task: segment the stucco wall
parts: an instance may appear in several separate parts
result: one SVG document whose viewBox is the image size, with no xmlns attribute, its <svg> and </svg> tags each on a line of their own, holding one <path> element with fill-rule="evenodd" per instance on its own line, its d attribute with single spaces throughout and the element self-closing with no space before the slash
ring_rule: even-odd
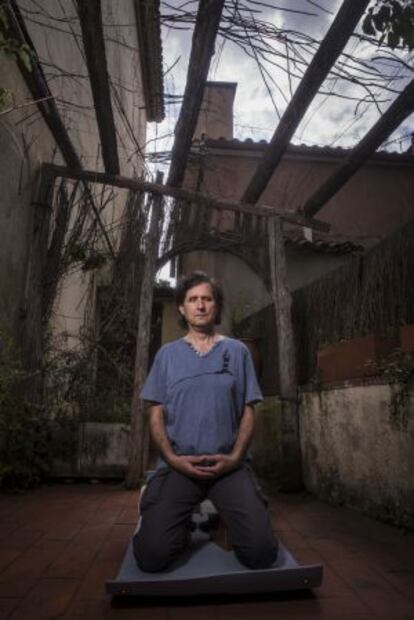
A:
<svg viewBox="0 0 414 620">
<path fill-rule="evenodd" d="M 0 185 L 2 190 L 0 198 L 0 226 L 3 241 L 0 245 L 0 329 L 17 335 L 19 331 L 19 312 L 23 303 L 28 253 L 31 236 L 32 198 L 37 171 L 41 162 L 64 163 L 52 136 L 36 106 L 30 105 L 0 116 Z M 74 3 L 58 3 L 53 0 L 45 0 L 40 4 L 31 0 L 19 0 L 19 5 L 30 35 L 44 69 L 47 80 L 73 144 L 85 168 L 103 170 L 100 144 L 87 69 L 83 55 L 82 43 Z M 140 150 L 145 142 L 146 118 L 133 0 L 103 0 L 102 8 L 108 68 L 112 84 L 112 101 L 117 132 L 121 174 L 137 176 L 144 170 Z M 76 333 L 83 323 L 83 307 L 91 282 L 89 276 L 76 274 L 65 278 L 55 308 L 55 330 Z M 1 86 L 12 91 L 15 104 L 20 105 L 32 99 L 15 62 L 1 54 L 0 59 Z M 119 220 L 125 201 L 125 192 L 118 191 L 100 216 L 109 224 Z"/>
<path fill-rule="evenodd" d="M 392 416 L 390 406 L 393 392 L 389 385 L 364 385 L 318 392 L 303 393 L 300 420 L 300 426 L 305 484 L 310 491 L 333 502 L 349 505 L 384 520 L 414 528 L 414 396 L 412 392 L 406 408 Z"/>
</svg>

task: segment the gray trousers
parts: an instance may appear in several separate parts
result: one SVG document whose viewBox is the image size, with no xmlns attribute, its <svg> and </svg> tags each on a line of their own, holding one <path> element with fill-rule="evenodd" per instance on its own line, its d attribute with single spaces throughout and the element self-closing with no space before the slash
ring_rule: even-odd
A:
<svg viewBox="0 0 414 620">
<path fill-rule="evenodd" d="M 268 568 L 276 560 L 278 547 L 277 541 L 273 534 L 267 508 L 251 469 L 245 465 L 241 467 L 216 479 L 202 480 L 188 477 L 173 470 L 160 470 L 149 482 L 141 503 L 141 525 L 133 540 L 133 547 L 136 560 L 141 569 L 148 572 L 156 572 L 165 568 L 184 550 L 187 540 L 189 519 L 195 506 L 206 498 L 211 500 L 228 527 L 230 542 L 239 560 L 250 569 Z"/>
</svg>

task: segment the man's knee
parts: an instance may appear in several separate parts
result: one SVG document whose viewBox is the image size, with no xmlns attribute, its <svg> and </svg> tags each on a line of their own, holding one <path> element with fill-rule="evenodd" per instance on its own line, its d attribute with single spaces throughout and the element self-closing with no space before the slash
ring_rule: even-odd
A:
<svg viewBox="0 0 414 620">
<path fill-rule="evenodd" d="M 139 567 L 146 572 L 155 572 L 160 571 L 167 567 L 186 547 L 188 530 L 184 525 L 179 527 L 173 528 L 169 527 L 168 522 L 159 522 L 155 528 L 151 518 L 141 522 L 141 526 L 133 538 L 133 550 L 136 561 Z"/>
<path fill-rule="evenodd" d="M 133 538 L 133 550 L 136 561 L 140 569 L 147 572 L 157 572 L 162 570 L 167 567 L 171 560 L 171 555 L 169 547 L 166 543 L 166 541 L 162 541 L 159 536 L 152 536 L 148 534 L 143 534 L 140 530 Z"/>
<path fill-rule="evenodd" d="M 241 562 L 248 567 L 252 569 L 263 569 L 268 568 L 276 561 L 278 550 L 278 543 L 276 538 L 272 535 L 266 535 L 259 531 L 252 534 L 244 541 L 243 545 L 239 547 L 235 547 L 234 551 Z"/>
</svg>

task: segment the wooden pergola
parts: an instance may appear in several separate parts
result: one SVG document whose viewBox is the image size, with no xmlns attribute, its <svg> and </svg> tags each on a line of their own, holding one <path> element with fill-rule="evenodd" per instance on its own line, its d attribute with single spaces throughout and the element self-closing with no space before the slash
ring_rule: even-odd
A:
<svg viewBox="0 0 414 620">
<path fill-rule="evenodd" d="M 182 187 L 192 141 L 224 6 L 224 0 L 200 0 L 194 32 L 185 92 L 175 133 L 170 170 L 166 184 L 158 177 L 154 184 L 120 176 L 117 143 L 106 64 L 100 0 L 83 1 L 77 3 L 87 67 L 90 79 L 102 149 L 105 172 L 85 171 L 49 89 L 40 64 L 34 52 L 32 72 L 19 62 L 22 74 L 63 156 L 66 167 L 43 164 L 33 202 L 35 211 L 28 283 L 34 301 L 25 319 L 26 358 L 30 369 L 37 372 L 41 357 L 42 303 L 42 284 L 47 265 L 48 242 L 52 206 L 53 184 L 57 177 L 79 180 L 88 188 L 90 183 L 98 183 L 150 194 L 153 206 L 141 293 L 135 367 L 135 383 L 131 419 L 131 454 L 127 482 L 129 486 L 137 486 L 143 470 L 143 447 L 144 441 L 143 406 L 138 396 L 147 368 L 153 281 L 158 265 L 188 247 L 188 238 L 193 234 L 193 247 L 213 247 L 218 238 L 208 227 L 209 216 L 204 220 L 205 226 L 196 228 L 190 220 L 196 210 L 211 214 L 226 211 L 241 215 L 263 250 L 260 255 L 249 253 L 248 236 L 238 232 L 239 237 L 228 241 L 228 248 L 237 246 L 246 261 L 255 263 L 265 275 L 273 303 L 278 344 L 280 396 L 282 407 L 284 486 L 291 489 L 300 487 L 301 478 L 296 367 L 291 316 L 291 298 L 286 279 L 286 262 L 282 229 L 283 222 L 323 231 L 329 228 L 327 224 L 312 218 L 318 211 L 375 151 L 378 147 L 414 109 L 414 80 L 410 82 L 386 112 L 349 154 L 346 160 L 338 169 L 306 202 L 298 212 L 288 212 L 260 203 L 260 198 L 281 160 L 298 125 L 366 10 L 369 0 L 344 0 L 326 35 L 277 126 L 265 153 L 240 201 L 230 201 L 187 190 Z M 179 217 L 174 218 L 173 243 L 168 256 L 159 256 L 159 231 L 158 222 L 163 206 L 163 196 L 172 199 Z M 10 0 L 6 3 L 9 20 L 9 33 L 19 42 L 32 45 L 15 1 Z"/>
</svg>

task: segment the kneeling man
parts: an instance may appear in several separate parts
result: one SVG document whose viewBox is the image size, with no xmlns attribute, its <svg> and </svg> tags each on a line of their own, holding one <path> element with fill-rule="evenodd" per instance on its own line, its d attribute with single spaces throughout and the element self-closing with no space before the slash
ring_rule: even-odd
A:
<svg viewBox="0 0 414 620">
<path fill-rule="evenodd" d="M 187 330 L 185 337 L 161 347 L 156 356 L 141 396 L 150 403 L 150 433 L 162 456 L 156 472 L 149 482 L 141 503 L 141 525 L 133 540 L 135 557 L 141 570 L 152 572 L 166 568 L 186 546 L 189 519 L 195 506 L 206 498 L 211 500 L 228 527 L 230 542 L 239 560 L 251 569 L 268 568 L 275 562 L 278 549 L 266 507 L 246 457 L 254 427 L 254 404 L 262 399 L 249 351 L 240 341 L 217 334 L 216 327 L 220 322 L 224 296 L 218 284 L 203 272 L 195 272 L 179 282 L 176 295 L 177 306 Z"/>
</svg>

